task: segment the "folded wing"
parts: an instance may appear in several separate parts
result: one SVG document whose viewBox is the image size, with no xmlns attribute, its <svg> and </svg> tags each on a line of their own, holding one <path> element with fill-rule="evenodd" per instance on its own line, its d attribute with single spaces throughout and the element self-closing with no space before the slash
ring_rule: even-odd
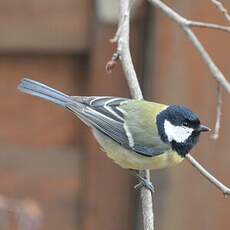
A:
<svg viewBox="0 0 230 230">
<path fill-rule="evenodd" d="M 135 140 L 131 140 L 130 137 L 128 128 L 126 126 L 125 120 L 126 112 L 120 108 L 121 105 L 131 100 L 125 98 L 103 97 L 71 97 L 74 103 L 67 103 L 66 107 L 74 113 L 84 122 L 91 127 L 110 137 L 112 139 L 123 146 L 123 147 L 131 150 L 137 153 L 145 156 L 152 157 L 160 154 L 164 152 L 165 148 L 154 147 L 154 145 L 144 146 L 140 143 L 136 143 Z"/>
</svg>

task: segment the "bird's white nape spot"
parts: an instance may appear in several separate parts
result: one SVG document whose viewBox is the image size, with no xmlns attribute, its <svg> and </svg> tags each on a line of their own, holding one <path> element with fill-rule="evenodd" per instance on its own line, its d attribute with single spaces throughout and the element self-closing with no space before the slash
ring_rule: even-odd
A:
<svg viewBox="0 0 230 230">
<path fill-rule="evenodd" d="M 189 127 L 183 126 L 176 126 L 171 123 L 171 122 L 166 119 L 164 122 L 164 129 L 165 133 L 167 136 L 169 142 L 173 141 L 173 140 L 177 142 L 178 143 L 184 143 L 191 135 L 194 130 L 194 129 Z"/>
<path fill-rule="evenodd" d="M 125 132 L 129 142 L 129 145 L 132 149 L 134 146 L 134 140 L 132 134 L 129 129 L 126 123 L 124 123 L 124 126 L 123 124 L 125 131 Z"/>
</svg>

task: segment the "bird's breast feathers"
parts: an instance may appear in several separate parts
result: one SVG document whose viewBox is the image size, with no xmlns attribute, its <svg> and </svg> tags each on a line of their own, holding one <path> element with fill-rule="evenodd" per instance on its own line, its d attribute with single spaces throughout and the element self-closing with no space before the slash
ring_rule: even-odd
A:
<svg viewBox="0 0 230 230">
<path fill-rule="evenodd" d="M 95 137 L 99 143 L 102 147 L 102 149 L 106 154 L 106 155 L 123 168 L 130 169 L 142 170 L 145 169 L 158 169 L 173 166 L 182 162 L 184 158 L 179 155 L 174 151 L 170 149 L 159 155 L 151 157 L 144 156 L 133 151 L 125 148 L 108 137 L 94 129 L 93 128 L 93 133 Z"/>
</svg>

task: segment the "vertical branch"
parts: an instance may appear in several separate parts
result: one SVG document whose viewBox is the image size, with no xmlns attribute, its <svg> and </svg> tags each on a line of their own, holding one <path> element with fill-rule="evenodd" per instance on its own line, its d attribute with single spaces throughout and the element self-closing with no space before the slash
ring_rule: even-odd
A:
<svg viewBox="0 0 230 230">
<path fill-rule="evenodd" d="M 125 75 L 130 91 L 132 97 L 139 100 L 143 99 L 143 97 L 133 64 L 130 52 L 129 42 L 130 20 L 130 11 L 131 5 L 134 1 L 126 0 L 120 0 L 120 7 L 121 17 L 117 34 L 116 34 L 118 46 L 117 48 L 117 52 L 120 58 Z M 152 195 L 150 191 L 143 186 L 141 189 L 141 198 L 142 208 L 143 220 L 144 230 L 154 230 L 154 220 L 152 200 Z M 141 175 L 147 178 L 147 180 L 150 180 L 150 174 L 149 170 L 140 170 Z"/>
<path fill-rule="evenodd" d="M 132 97 L 139 100 L 143 99 L 143 97 L 137 77 L 132 60 L 130 52 L 129 42 L 130 22 L 130 1 L 128 0 L 121 0 L 120 3 L 121 20 L 120 25 L 120 33 L 118 39 L 118 46 L 117 50 L 120 56 L 121 62 L 130 91 Z"/>
<path fill-rule="evenodd" d="M 222 99 L 221 87 L 219 83 L 217 83 L 217 101 L 216 110 L 217 110 L 215 127 L 213 135 L 211 137 L 216 140 L 217 138 L 218 140 L 220 128 L 221 119 L 222 111 L 223 102 Z"/>
</svg>

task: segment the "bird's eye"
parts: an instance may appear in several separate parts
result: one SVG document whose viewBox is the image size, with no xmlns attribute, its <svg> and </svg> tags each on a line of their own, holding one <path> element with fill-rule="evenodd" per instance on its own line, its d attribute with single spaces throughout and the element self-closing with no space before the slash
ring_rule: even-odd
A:
<svg viewBox="0 0 230 230">
<path fill-rule="evenodd" d="M 183 125 L 183 126 L 188 127 L 189 126 L 188 122 L 184 122 Z"/>
</svg>

